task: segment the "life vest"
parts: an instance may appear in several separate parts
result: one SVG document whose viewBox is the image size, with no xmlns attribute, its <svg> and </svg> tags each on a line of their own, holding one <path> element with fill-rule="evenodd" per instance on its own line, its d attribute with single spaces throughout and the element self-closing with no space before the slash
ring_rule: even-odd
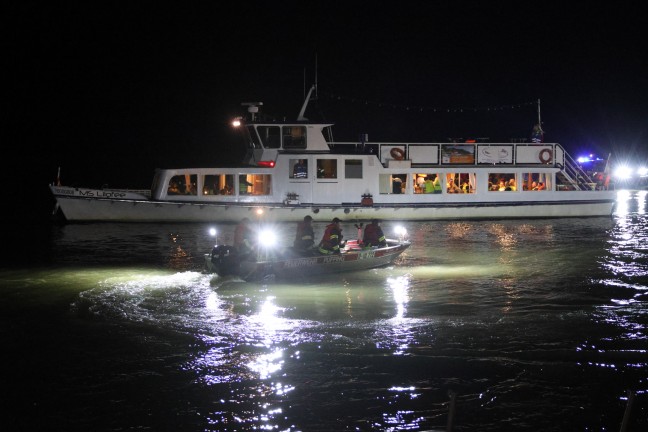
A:
<svg viewBox="0 0 648 432">
<path fill-rule="evenodd" d="M 369 224 L 365 227 L 363 241 L 366 247 L 375 246 L 385 246 L 386 242 L 384 234 L 380 226 L 375 224 Z"/>
<path fill-rule="evenodd" d="M 311 225 L 304 222 L 300 222 L 297 228 L 296 235 L 293 246 L 298 249 L 307 249 L 313 246 L 314 242 L 314 233 L 313 229 Z"/>
<path fill-rule="evenodd" d="M 337 227 L 335 223 L 330 223 L 326 228 L 319 246 L 319 252 L 323 254 L 327 254 L 340 253 L 340 245 L 342 238 L 341 230 Z"/>
</svg>

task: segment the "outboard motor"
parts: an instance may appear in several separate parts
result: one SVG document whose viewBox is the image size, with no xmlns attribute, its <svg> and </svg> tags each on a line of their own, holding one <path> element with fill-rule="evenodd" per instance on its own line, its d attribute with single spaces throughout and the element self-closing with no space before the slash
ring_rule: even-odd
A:
<svg viewBox="0 0 648 432">
<path fill-rule="evenodd" d="M 239 265 L 236 249 L 232 246 L 226 245 L 215 245 L 211 252 L 211 262 L 219 275 L 223 276 L 228 275 L 236 275 L 238 271 Z"/>
</svg>

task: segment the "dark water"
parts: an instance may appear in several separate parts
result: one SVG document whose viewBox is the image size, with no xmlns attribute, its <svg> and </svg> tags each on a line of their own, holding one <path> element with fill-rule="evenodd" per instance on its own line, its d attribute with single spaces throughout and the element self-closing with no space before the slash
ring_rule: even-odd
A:
<svg viewBox="0 0 648 432">
<path fill-rule="evenodd" d="M 305 282 L 253 284 L 201 274 L 202 256 L 215 242 L 206 234 L 208 225 L 185 224 L 171 225 L 88 224 L 45 227 L 36 232 L 41 244 L 29 254 L 15 247 L 15 258 L 0 272 L 3 355 L 3 431 L 119 431 L 130 430 L 175 431 L 351 431 L 446 430 L 450 392 L 456 393 L 454 431 L 620 431 L 629 390 L 636 394 L 628 420 L 628 431 L 648 430 L 648 223 L 646 192 L 632 192 L 620 198 L 615 215 L 609 218 L 506 221 L 405 223 L 413 245 L 393 267 L 319 278 Z M 233 226 L 220 226 L 222 240 L 230 240 Z M 277 228 L 292 237 L 293 225 L 282 225 Z M 385 221 L 384 230 L 390 234 L 396 223 Z M 348 223 L 344 231 L 349 239 L 356 233 Z M 324 224 L 316 224 L 316 234 L 321 234 Z"/>
</svg>

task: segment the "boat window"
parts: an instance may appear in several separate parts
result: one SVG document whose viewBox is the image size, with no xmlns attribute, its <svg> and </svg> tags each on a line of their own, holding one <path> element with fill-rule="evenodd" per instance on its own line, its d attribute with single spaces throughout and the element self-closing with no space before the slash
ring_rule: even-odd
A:
<svg viewBox="0 0 648 432">
<path fill-rule="evenodd" d="M 362 179 L 362 160 L 356 159 L 346 159 L 345 162 L 345 178 L 349 179 L 351 178 L 355 178 Z"/>
<path fill-rule="evenodd" d="M 407 179 L 408 175 L 406 174 L 379 174 L 379 194 L 402 194 L 406 192 Z"/>
<path fill-rule="evenodd" d="M 413 186 L 413 190 L 415 194 L 424 193 L 442 193 L 441 178 L 438 173 L 418 173 L 412 177 Z"/>
<path fill-rule="evenodd" d="M 337 179 L 337 159 L 317 159 L 317 179 Z"/>
<path fill-rule="evenodd" d="M 446 193 L 475 193 L 476 189 L 476 173 L 458 172 L 456 173 L 452 173 L 446 174 Z"/>
<path fill-rule="evenodd" d="M 269 195 L 272 193 L 271 186 L 271 175 L 267 174 L 241 174 L 239 177 L 239 195 Z"/>
<path fill-rule="evenodd" d="M 168 195 L 197 195 L 197 174 L 183 174 L 181 175 L 177 175 L 172 177 L 169 182 L 167 192 Z"/>
<path fill-rule="evenodd" d="M 283 148 L 289 149 L 293 149 L 306 148 L 306 128 L 303 126 L 283 126 Z"/>
<path fill-rule="evenodd" d="M 551 190 L 551 174 L 548 173 L 533 172 L 529 173 L 522 173 L 522 184 L 523 190 L 528 191 L 536 191 Z"/>
<path fill-rule="evenodd" d="M 215 174 L 211 175 L 205 175 L 203 179 L 203 195 L 232 195 L 233 193 L 234 176 L 231 174 Z"/>
<path fill-rule="evenodd" d="M 291 168 L 289 178 L 308 178 L 308 161 L 304 159 L 290 159 L 289 164 Z"/>
<path fill-rule="evenodd" d="M 256 130 L 253 125 L 248 125 L 246 129 L 247 133 L 247 137 L 248 147 L 250 148 L 257 149 L 261 149 L 262 147 L 261 142 L 260 144 L 259 138 L 256 132 Z"/>
<path fill-rule="evenodd" d="M 280 130 L 279 126 L 259 126 L 257 129 L 262 141 L 265 148 L 280 148 Z"/>
<path fill-rule="evenodd" d="M 517 177 L 515 173 L 489 173 L 488 177 L 489 181 L 488 190 L 491 191 L 518 191 L 518 182 Z"/>
</svg>

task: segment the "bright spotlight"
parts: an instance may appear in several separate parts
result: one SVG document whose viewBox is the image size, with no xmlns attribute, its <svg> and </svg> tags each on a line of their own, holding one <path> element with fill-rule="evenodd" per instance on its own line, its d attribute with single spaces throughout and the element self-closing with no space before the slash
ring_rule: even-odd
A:
<svg viewBox="0 0 648 432">
<path fill-rule="evenodd" d="M 622 166 L 617 167 L 614 173 L 615 177 L 622 180 L 626 180 L 630 178 L 632 175 L 632 169 L 626 165 L 622 165 Z"/>
<path fill-rule="evenodd" d="M 271 230 L 263 230 L 259 232 L 258 239 L 259 244 L 266 247 L 270 247 L 275 245 L 277 241 L 277 237 L 275 232 Z"/>
</svg>

